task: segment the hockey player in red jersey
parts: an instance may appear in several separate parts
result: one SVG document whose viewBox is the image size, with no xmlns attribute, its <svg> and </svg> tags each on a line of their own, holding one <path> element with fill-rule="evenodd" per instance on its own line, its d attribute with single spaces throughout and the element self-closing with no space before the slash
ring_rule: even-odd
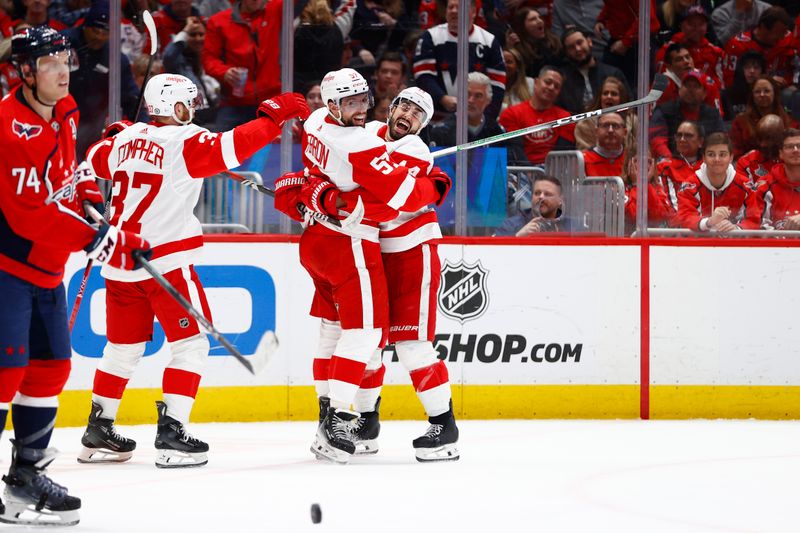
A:
<svg viewBox="0 0 800 533">
<path fill-rule="evenodd" d="M 202 179 L 238 165 L 276 137 L 285 121 L 294 117 L 307 118 L 308 108 L 302 95 L 286 93 L 260 103 L 256 119 L 223 133 L 214 133 L 191 123 L 198 100 L 198 89 L 187 77 L 173 74 L 158 74 L 148 81 L 143 95 L 152 123 L 137 123 L 92 146 L 87 153 L 87 160 L 97 176 L 114 182 L 109 222 L 119 228 L 140 231 L 153 245 L 153 265 L 178 291 L 211 321 L 211 316 L 203 288 L 193 267 L 203 244 L 201 225 L 193 213 L 201 191 Z M 80 462 L 119 462 L 131 458 L 136 442 L 118 435 L 113 424 L 125 388 L 144 352 L 146 342 L 152 338 L 154 315 L 164 329 L 172 357 L 163 374 L 163 401 L 157 402 L 156 466 L 164 468 L 200 466 L 207 463 L 208 444 L 187 434 L 186 428 L 209 350 L 209 341 L 197 323 L 149 274 L 125 272 L 117 268 L 103 267 L 102 274 L 106 279 L 107 343 L 94 380 L 92 406 L 87 429 L 82 439 L 83 450 L 79 457 Z"/>
<path fill-rule="evenodd" d="M 330 357 L 315 359 L 314 374 L 328 377 L 317 383 L 318 394 L 330 399 L 311 449 L 318 457 L 341 463 L 347 462 L 355 451 L 351 424 L 360 414 L 350 409 L 364 374 L 366 364 L 382 340 L 382 329 L 389 326 L 386 284 L 378 236 L 378 223 L 395 218 L 398 211 L 413 212 L 431 203 L 440 202 L 450 187 L 450 177 L 438 170 L 423 174 L 393 162 L 385 142 L 364 128 L 371 98 L 367 81 L 351 68 L 327 73 L 321 84 L 321 94 L 327 106 L 312 113 L 304 126 L 304 163 L 324 175 L 324 180 L 313 175 L 306 180 L 300 175 L 285 176 L 276 183 L 276 207 L 297 218 L 292 206 L 297 198 L 314 211 L 341 218 L 361 200 L 365 210 L 364 220 L 354 227 L 343 228 L 324 222 L 308 225 L 300 240 L 300 261 L 314 281 L 315 293 L 310 314 L 321 318 L 320 351 Z"/>
<path fill-rule="evenodd" d="M 409 371 L 413 386 L 428 416 L 430 425 L 425 434 L 412 442 L 418 461 L 456 460 L 460 457 L 457 449 L 458 431 L 453 412 L 448 371 L 444 361 L 439 360 L 433 344 L 436 322 L 436 302 L 441 270 L 436 241 L 442 237 L 436 213 L 431 207 L 427 206 L 415 212 L 402 212 L 393 220 L 380 223 L 380 242 L 389 296 L 389 322 L 388 343 L 393 344 L 401 364 Z M 366 128 L 388 143 L 393 162 L 426 174 L 434 164 L 430 152 L 418 134 L 428 123 L 434 112 L 432 99 L 425 91 L 413 86 L 400 92 L 391 103 L 388 123 L 370 122 Z M 368 364 L 354 406 L 361 414 L 355 433 L 356 454 L 373 454 L 378 450 L 380 392 L 385 372 L 381 359 L 381 351 L 377 350 Z"/>
<path fill-rule="evenodd" d="M 0 320 L 0 433 L 5 426 L 10 404 L 15 435 L 9 472 L 3 478 L 5 488 L 0 505 L 0 522 L 33 525 L 72 525 L 79 522 L 80 499 L 68 494 L 67 488 L 51 481 L 45 474 L 46 467 L 55 459 L 55 450 L 48 447 L 56 417 L 58 398 L 69 376 L 71 351 L 63 277 L 65 264 L 71 252 L 84 249 L 91 258 L 119 268 L 134 268 L 133 250 L 147 250 L 150 246 L 138 235 L 108 226 L 99 229 L 87 223 L 76 211 L 82 200 L 97 201 L 96 185 L 77 183 L 75 145 L 79 114 L 76 103 L 68 93 L 72 57 L 68 40 L 49 27 L 34 27 L 12 36 L 12 61 L 23 82 L 0 102 L 0 143 L 4 148 L 0 164 L 0 291 L 3 295 Z"/>
</svg>

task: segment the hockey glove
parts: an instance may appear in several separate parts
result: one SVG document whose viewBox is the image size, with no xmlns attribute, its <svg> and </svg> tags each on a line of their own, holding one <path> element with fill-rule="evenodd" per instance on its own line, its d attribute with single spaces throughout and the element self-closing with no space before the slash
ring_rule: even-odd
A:
<svg viewBox="0 0 800 533">
<path fill-rule="evenodd" d="M 436 188 L 439 193 L 439 198 L 435 203 L 436 206 L 440 206 L 451 189 L 452 181 L 448 175 L 438 167 L 434 167 L 428 175 L 428 177 L 433 181 Z"/>
<path fill-rule="evenodd" d="M 267 117 L 271 119 L 280 127 L 285 121 L 296 117 L 301 120 L 305 120 L 309 116 L 310 112 L 304 97 L 297 93 L 284 93 L 273 98 L 262 101 L 257 110 L 256 117 Z"/>
<path fill-rule="evenodd" d="M 278 178 L 275 183 L 275 193 L 274 204 L 276 209 L 285 214 L 294 220 L 301 222 L 303 221 L 303 217 L 296 206 L 301 202 L 300 196 L 302 188 L 307 182 L 304 169 L 303 171 L 288 173 Z"/>
<path fill-rule="evenodd" d="M 103 131 L 102 136 L 103 140 L 114 136 L 133 124 L 127 120 L 120 120 L 107 125 Z"/>
<path fill-rule="evenodd" d="M 148 259 L 153 255 L 149 244 L 144 238 L 137 234 L 129 231 L 119 230 L 115 227 L 107 224 L 103 224 L 93 239 L 85 249 L 89 258 L 108 264 L 113 267 L 125 270 L 135 270 L 141 266 L 132 256 L 133 252 L 137 250 L 143 251 L 143 258 Z"/>
<path fill-rule="evenodd" d="M 342 219 L 338 214 L 337 203 L 339 196 L 339 190 L 332 182 L 312 174 L 308 178 L 307 183 L 302 187 L 300 195 L 300 201 L 307 206 L 310 210 L 330 216 L 337 219 Z"/>
</svg>

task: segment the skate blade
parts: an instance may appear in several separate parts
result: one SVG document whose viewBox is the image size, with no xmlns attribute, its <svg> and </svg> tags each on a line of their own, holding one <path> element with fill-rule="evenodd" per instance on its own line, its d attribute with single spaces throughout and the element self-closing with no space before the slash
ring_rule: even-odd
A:
<svg viewBox="0 0 800 533">
<path fill-rule="evenodd" d="M 354 455 L 360 456 L 367 455 L 371 455 L 375 454 L 379 451 L 378 442 L 377 439 L 370 440 L 354 441 L 356 448 Z"/>
<path fill-rule="evenodd" d="M 316 437 L 309 450 L 315 455 L 317 459 L 332 462 L 338 464 L 347 464 L 351 458 L 351 454 L 333 447 L 329 445 L 319 438 Z"/>
<path fill-rule="evenodd" d="M 4 503 L 6 508 L 4 514 L 0 515 L 0 522 L 9 524 L 33 526 L 52 526 L 57 527 L 70 526 L 78 524 L 80 519 L 78 510 L 60 511 L 55 511 L 44 509 L 37 511 L 34 504 L 30 504 L 14 499 L 9 498 L 6 493 Z"/>
<path fill-rule="evenodd" d="M 417 461 L 422 462 L 430 462 L 457 461 L 461 457 L 455 443 L 432 448 L 416 448 L 415 453 Z"/>
<path fill-rule="evenodd" d="M 159 468 L 187 468 L 203 466 L 208 463 L 207 453 L 203 452 L 193 453 L 183 452 L 176 450 L 157 450 L 157 455 L 155 461 L 155 466 Z"/>
<path fill-rule="evenodd" d="M 127 461 L 131 459 L 133 452 L 119 452 L 102 448 L 92 448 L 84 447 L 77 458 L 77 462 L 85 464 L 94 463 L 119 463 Z"/>
</svg>

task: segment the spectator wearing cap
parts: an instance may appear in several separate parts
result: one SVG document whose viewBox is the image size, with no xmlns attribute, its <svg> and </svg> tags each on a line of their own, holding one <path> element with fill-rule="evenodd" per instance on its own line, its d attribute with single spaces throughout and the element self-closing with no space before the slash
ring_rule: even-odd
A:
<svg viewBox="0 0 800 533">
<path fill-rule="evenodd" d="M 768 67 L 767 75 L 773 79 L 781 90 L 794 84 L 794 63 L 796 56 L 794 37 L 789 30 L 792 25 L 792 21 L 787 12 L 781 7 L 770 7 L 762 13 L 755 29 L 742 32 L 731 39 L 725 46 L 725 57 L 723 71 L 723 78 L 726 86 L 732 84 L 736 66 L 738 60 L 747 50 L 759 51 L 765 59 Z"/>
<path fill-rule="evenodd" d="M 222 95 L 215 130 L 225 131 L 252 119 L 260 102 L 279 93 L 281 88 L 280 43 L 282 20 L 282 0 L 238 0 L 232 8 L 218 13 L 208 19 L 206 37 L 202 57 L 205 72 L 217 80 L 222 85 Z"/>
<path fill-rule="evenodd" d="M 564 50 L 568 63 L 560 69 L 564 78 L 564 83 L 557 104 L 571 113 L 575 114 L 587 110 L 605 79 L 610 76 L 623 80 L 625 76 L 623 72 L 617 68 L 597 60 L 592 53 L 592 39 L 585 35 L 579 28 L 568 28 L 561 37 Z"/>
<path fill-rule="evenodd" d="M 61 33 L 68 37 L 78 56 L 79 68 L 70 74 L 70 92 L 77 102 L 81 115 L 78 132 L 77 147 L 78 158 L 82 158 L 90 145 L 100 139 L 101 134 L 107 122 L 109 71 L 109 0 L 95 0 L 80 26 L 65 29 Z M 125 53 L 120 53 L 121 85 L 121 104 L 124 116 L 132 121 L 136 119 L 135 115 L 139 91 L 134 79 L 130 63 Z"/>
<path fill-rule="evenodd" d="M 711 14 L 711 23 L 719 43 L 724 47 L 730 39 L 739 34 L 755 28 L 762 13 L 771 7 L 770 3 L 760 0 L 730 0 L 715 8 Z"/>
<path fill-rule="evenodd" d="M 694 68 L 698 69 L 714 79 L 718 87 L 721 87 L 721 74 L 723 50 L 709 42 L 706 36 L 708 28 L 708 16 L 704 8 L 699 5 L 692 5 L 684 13 L 681 19 L 679 32 L 673 35 L 669 42 L 660 48 L 656 54 L 655 58 L 658 70 L 664 71 L 663 63 L 666 50 L 671 44 L 678 43 L 684 44 L 692 56 Z"/>
<path fill-rule="evenodd" d="M 689 72 L 694 70 L 694 60 L 689 49 L 684 43 L 677 42 L 669 45 L 666 49 L 664 55 L 664 73 L 668 80 L 668 84 L 658 101 L 658 104 L 664 103 L 678 99 L 678 93 L 681 86 L 683 77 Z M 719 86 L 712 77 L 698 70 L 702 76 L 706 92 L 705 103 L 721 111 L 721 99 Z"/>
<path fill-rule="evenodd" d="M 650 129 L 651 144 L 654 155 L 658 158 L 667 158 L 677 154 L 674 137 L 678 127 L 683 121 L 690 120 L 697 122 L 703 129 L 707 135 L 723 131 L 724 127 L 718 110 L 704 102 L 706 95 L 705 75 L 694 68 L 683 75 L 681 86 L 678 90 L 678 99 L 666 102 L 656 106 L 651 120 Z"/>
<path fill-rule="evenodd" d="M 775 82 L 770 77 L 762 76 L 756 80 L 752 86 L 745 111 L 736 116 L 731 125 L 730 137 L 733 143 L 733 154 L 736 159 L 751 150 L 757 148 L 756 133 L 758 121 L 763 117 L 770 114 L 774 114 L 780 117 L 786 128 L 794 127 L 796 123 L 786 112 L 781 104 L 779 91 Z"/>
<path fill-rule="evenodd" d="M 159 43 L 158 51 L 164 51 L 169 44 L 177 34 L 185 28 L 189 17 L 199 18 L 201 15 L 199 10 L 192 5 L 192 0 L 170 0 L 167 4 L 153 14 L 153 18 L 157 31 Z"/>
</svg>

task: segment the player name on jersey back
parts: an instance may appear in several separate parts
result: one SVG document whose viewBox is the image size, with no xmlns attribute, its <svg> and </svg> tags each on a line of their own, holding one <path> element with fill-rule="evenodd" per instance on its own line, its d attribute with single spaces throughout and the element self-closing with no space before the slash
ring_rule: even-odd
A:
<svg viewBox="0 0 800 533">
<path fill-rule="evenodd" d="M 142 138 L 135 138 L 123 144 L 117 148 L 118 165 L 120 165 L 125 161 L 132 158 L 141 160 L 149 163 L 159 168 L 163 168 L 164 148 L 156 142 Z"/>
</svg>

